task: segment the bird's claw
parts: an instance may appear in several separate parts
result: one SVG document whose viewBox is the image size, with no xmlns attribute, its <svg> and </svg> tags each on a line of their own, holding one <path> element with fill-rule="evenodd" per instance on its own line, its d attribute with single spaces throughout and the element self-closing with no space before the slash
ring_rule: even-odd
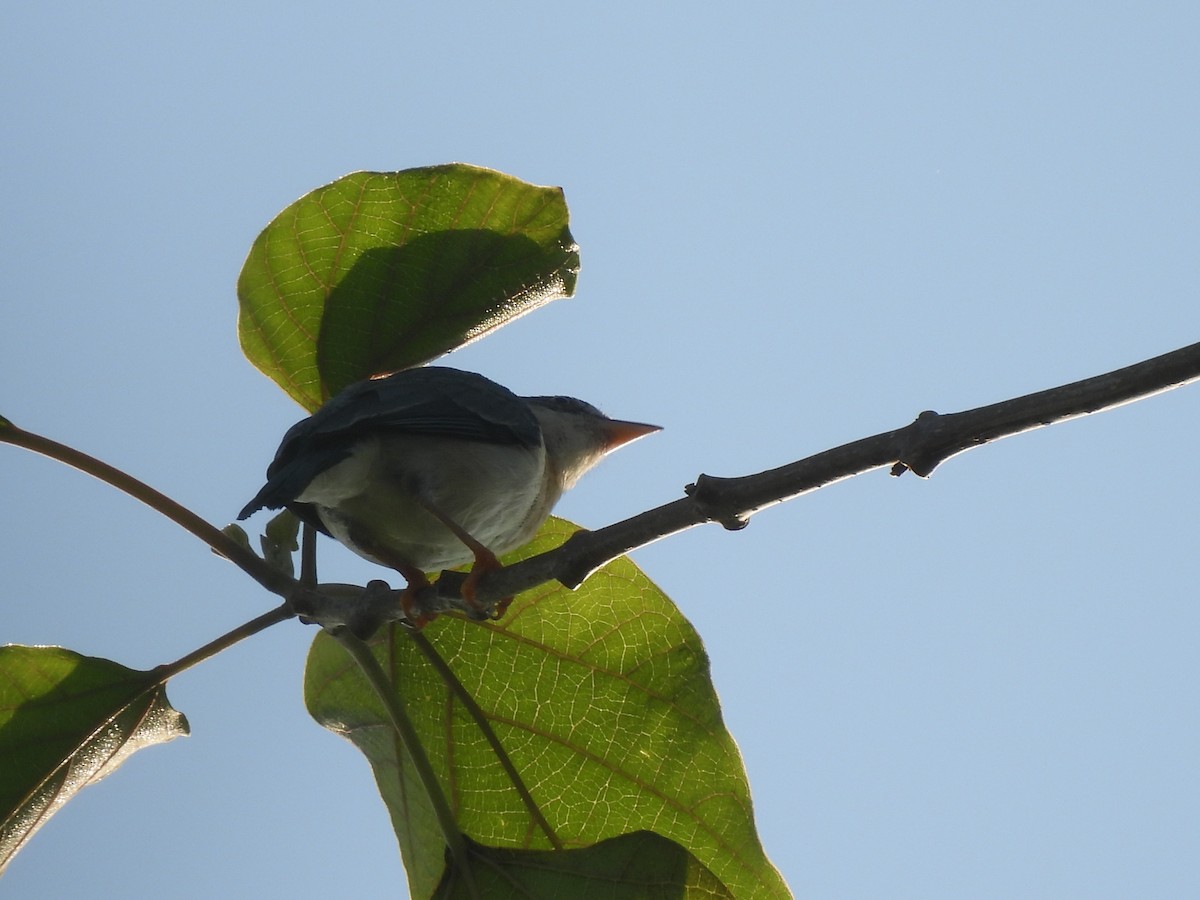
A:
<svg viewBox="0 0 1200 900">
<path fill-rule="evenodd" d="M 420 631 L 428 624 L 437 618 L 437 613 L 429 612 L 422 609 L 417 599 L 415 588 L 411 585 L 402 592 L 400 599 L 400 604 L 403 615 L 409 626 L 414 631 Z"/>
<path fill-rule="evenodd" d="M 502 565 L 494 554 L 482 547 L 477 547 L 476 552 L 476 561 L 461 588 L 461 595 L 469 608 L 468 612 L 474 619 L 481 620 L 488 619 L 497 620 L 504 615 L 512 601 L 513 597 L 507 597 L 495 602 L 490 608 L 476 599 L 479 580 L 487 573 L 501 569 Z"/>
</svg>

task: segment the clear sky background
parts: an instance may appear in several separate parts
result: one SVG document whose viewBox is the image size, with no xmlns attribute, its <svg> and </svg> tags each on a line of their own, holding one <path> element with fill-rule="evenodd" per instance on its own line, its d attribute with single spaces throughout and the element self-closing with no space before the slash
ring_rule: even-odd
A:
<svg viewBox="0 0 1200 900">
<path fill-rule="evenodd" d="M 283 206 L 345 173 L 464 160 L 565 189 L 584 261 L 577 294 L 447 358 L 526 393 L 574 393 L 619 416 L 664 424 L 665 431 L 613 456 L 558 507 L 563 515 L 596 527 L 676 497 L 697 474 L 746 474 L 908 423 L 922 409 L 965 409 L 1110 370 L 1199 340 L 1200 8 L 1193 3 L 643 3 L 5 4 L 0 13 L 0 414 L 125 468 L 221 525 L 256 491 L 281 434 L 302 412 L 239 354 L 234 284 L 253 237 Z M 1176 897 L 1200 895 L 1200 614 L 1196 528 L 1200 384 L 1099 415 L 1019 436 L 953 459 L 927 481 L 872 472 L 760 514 L 743 533 L 702 528 L 638 551 L 634 558 L 677 601 L 705 639 L 726 719 L 745 756 L 763 845 L 799 897 Z M 400 856 L 364 759 L 306 718 L 299 686 L 311 629 L 289 622 L 175 680 L 168 693 L 192 724 L 193 736 L 146 752 L 73 802 L 33 839 L 0 882 L 1 896 L 317 897 L 404 894 Z M 53 643 L 143 668 L 171 660 L 275 602 L 177 527 L 103 485 L 40 457 L 0 446 L 0 642 Z M 333 544 L 322 550 L 324 578 L 361 581 L 379 573 Z"/>
</svg>

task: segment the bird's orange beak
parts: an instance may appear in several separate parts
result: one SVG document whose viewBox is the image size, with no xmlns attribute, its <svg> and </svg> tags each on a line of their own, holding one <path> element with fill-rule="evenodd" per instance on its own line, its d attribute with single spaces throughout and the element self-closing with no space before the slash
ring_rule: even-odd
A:
<svg viewBox="0 0 1200 900">
<path fill-rule="evenodd" d="M 609 420 L 604 423 L 605 437 L 605 452 L 611 451 L 625 444 L 652 433 L 662 430 L 661 426 L 617 420 Z"/>
</svg>

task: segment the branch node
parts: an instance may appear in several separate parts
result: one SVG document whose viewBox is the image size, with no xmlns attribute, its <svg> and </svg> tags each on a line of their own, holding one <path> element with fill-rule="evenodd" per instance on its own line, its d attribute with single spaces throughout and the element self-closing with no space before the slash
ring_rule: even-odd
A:
<svg viewBox="0 0 1200 900">
<path fill-rule="evenodd" d="M 900 430 L 897 434 L 900 452 L 900 457 L 889 473 L 894 476 L 902 475 L 907 470 L 921 477 L 928 477 L 946 456 L 936 442 L 938 431 L 945 417 L 932 410 L 926 410 L 921 412 L 911 424 Z"/>
<path fill-rule="evenodd" d="M 435 614 L 456 611 L 474 621 L 485 621 L 491 619 L 496 605 L 495 601 L 475 600 L 468 600 L 462 591 L 470 573 L 456 570 L 443 570 L 434 584 L 426 588 L 418 589 L 414 595 L 417 607 L 424 613 Z M 484 572 L 476 588 L 477 594 L 486 591 L 486 579 L 496 570 Z"/>
<path fill-rule="evenodd" d="M 569 590 L 575 590 L 596 570 L 597 564 L 588 552 L 588 548 L 593 532 L 586 529 L 581 529 L 569 537 L 558 549 L 560 557 L 555 576 L 556 580 Z"/>
<path fill-rule="evenodd" d="M 400 618 L 400 608 L 395 591 L 385 581 L 373 579 L 364 586 L 341 584 L 321 584 L 314 588 L 300 586 L 286 599 L 289 605 L 304 624 L 316 624 L 335 635 L 343 629 L 365 641 L 382 625 Z"/>
<path fill-rule="evenodd" d="M 735 508 L 733 503 L 725 495 L 724 486 L 737 480 L 710 476 L 701 473 L 694 483 L 686 485 L 684 489 L 707 521 L 716 522 L 727 530 L 736 531 L 744 529 L 749 523 L 748 516 Z"/>
</svg>

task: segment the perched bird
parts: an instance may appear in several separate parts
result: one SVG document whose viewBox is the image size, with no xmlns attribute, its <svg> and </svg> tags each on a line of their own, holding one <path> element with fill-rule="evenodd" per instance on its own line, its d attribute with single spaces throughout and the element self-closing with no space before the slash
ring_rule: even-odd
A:
<svg viewBox="0 0 1200 900">
<path fill-rule="evenodd" d="M 608 418 L 590 404 L 569 397 L 521 397 L 481 375 L 444 367 L 422 367 L 354 383 L 288 431 L 267 471 L 267 483 L 238 515 L 243 520 L 262 507 L 291 509 L 302 519 L 370 561 L 398 570 L 413 589 L 429 584 L 425 573 L 475 562 L 462 593 L 470 602 L 480 574 L 499 566 L 496 556 L 528 543 L 565 490 L 609 452 L 660 427 Z M 418 628 L 431 618 L 413 611 L 405 593 L 404 614 Z"/>
</svg>

